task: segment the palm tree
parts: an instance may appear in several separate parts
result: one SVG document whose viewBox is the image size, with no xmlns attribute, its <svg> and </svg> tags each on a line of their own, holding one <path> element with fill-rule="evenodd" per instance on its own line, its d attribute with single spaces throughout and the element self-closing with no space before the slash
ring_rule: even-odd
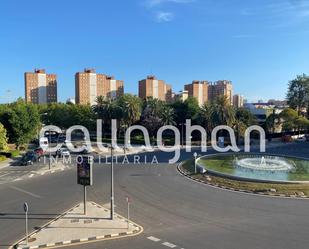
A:
<svg viewBox="0 0 309 249">
<path fill-rule="evenodd" d="M 112 118 L 116 118 L 115 115 L 116 110 L 115 109 L 115 101 L 109 98 L 107 98 L 103 96 L 98 96 L 96 100 L 96 102 L 97 104 L 92 106 L 92 108 L 97 117 L 98 118 L 102 119 L 103 127 L 105 127 L 109 124 L 110 126 Z M 104 128 L 103 131 L 103 136 L 105 136 L 105 130 Z"/>
<path fill-rule="evenodd" d="M 164 104 L 161 109 L 160 111 L 160 115 L 159 115 L 163 125 L 174 125 L 176 124 L 174 120 L 175 114 L 175 113 L 173 108 L 166 104 Z"/>
<path fill-rule="evenodd" d="M 140 99 L 136 96 L 130 94 L 126 94 L 124 95 L 118 99 L 117 104 L 121 107 L 122 111 L 122 119 L 123 123 L 127 126 L 129 126 L 133 124 L 139 120 L 141 115 L 141 103 Z"/>
<path fill-rule="evenodd" d="M 225 96 L 221 96 L 217 98 L 214 103 L 214 109 L 212 114 L 214 121 L 215 125 L 225 125 L 232 126 L 235 120 L 235 109 L 231 105 L 229 102 L 228 98 Z"/>
<path fill-rule="evenodd" d="M 210 132 L 214 126 L 214 106 L 212 103 L 206 102 L 205 102 L 202 107 L 199 116 L 199 123 L 200 123 L 205 127 L 208 134 L 210 134 Z"/>
</svg>

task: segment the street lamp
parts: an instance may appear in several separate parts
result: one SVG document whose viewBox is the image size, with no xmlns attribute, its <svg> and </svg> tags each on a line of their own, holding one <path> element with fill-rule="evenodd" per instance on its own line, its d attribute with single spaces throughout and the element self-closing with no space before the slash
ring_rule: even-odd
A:
<svg viewBox="0 0 309 249">
<path fill-rule="evenodd" d="M 51 168 L 51 146 L 49 146 L 49 171 Z M 51 145 L 51 129 L 49 129 L 49 145 Z"/>
<path fill-rule="evenodd" d="M 184 132 L 184 125 L 185 127 L 186 123 L 181 123 L 178 125 L 181 125 L 181 147 L 185 146 L 184 145 L 184 136 L 183 138 Z"/>
</svg>

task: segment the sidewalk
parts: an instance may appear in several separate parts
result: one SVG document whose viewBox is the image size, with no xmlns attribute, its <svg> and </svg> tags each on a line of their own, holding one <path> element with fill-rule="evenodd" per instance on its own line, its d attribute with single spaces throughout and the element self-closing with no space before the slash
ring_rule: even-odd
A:
<svg viewBox="0 0 309 249">
<path fill-rule="evenodd" d="M 83 203 L 78 204 L 63 215 L 55 219 L 30 235 L 28 241 L 28 245 L 26 245 L 25 237 L 10 248 L 27 248 L 31 249 L 38 248 L 42 248 L 77 244 L 94 242 L 99 240 L 120 238 L 128 236 L 138 235 L 143 231 L 142 227 L 132 222 L 117 214 L 114 214 L 114 220 L 110 220 L 110 211 L 107 209 L 93 202 L 87 202 L 87 214 L 83 215 L 84 208 Z"/>
</svg>

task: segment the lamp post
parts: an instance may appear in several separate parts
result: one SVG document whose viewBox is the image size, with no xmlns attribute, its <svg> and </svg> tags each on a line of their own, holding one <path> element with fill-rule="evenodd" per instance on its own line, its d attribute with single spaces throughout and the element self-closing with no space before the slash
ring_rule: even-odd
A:
<svg viewBox="0 0 309 249">
<path fill-rule="evenodd" d="M 181 123 L 178 125 L 181 125 L 181 147 L 185 146 L 184 145 L 184 139 L 183 135 L 184 131 L 184 125 L 187 125 L 185 123 Z"/>
<path fill-rule="evenodd" d="M 51 146 L 49 146 L 49 171 L 51 168 Z M 51 145 L 51 131 L 49 128 L 49 145 Z"/>
</svg>

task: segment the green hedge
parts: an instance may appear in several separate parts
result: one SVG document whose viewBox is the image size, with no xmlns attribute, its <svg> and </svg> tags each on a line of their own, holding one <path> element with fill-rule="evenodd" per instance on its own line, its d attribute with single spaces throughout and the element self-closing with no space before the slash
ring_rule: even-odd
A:
<svg viewBox="0 0 309 249">
<path fill-rule="evenodd" d="M 18 150 L 11 150 L 13 151 L 5 152 L 0 152 L 0 156 L 2 156 L 6 158 L 12 158 L 16 157 L 20 155 L 20 151 Z"/>
</svg>

